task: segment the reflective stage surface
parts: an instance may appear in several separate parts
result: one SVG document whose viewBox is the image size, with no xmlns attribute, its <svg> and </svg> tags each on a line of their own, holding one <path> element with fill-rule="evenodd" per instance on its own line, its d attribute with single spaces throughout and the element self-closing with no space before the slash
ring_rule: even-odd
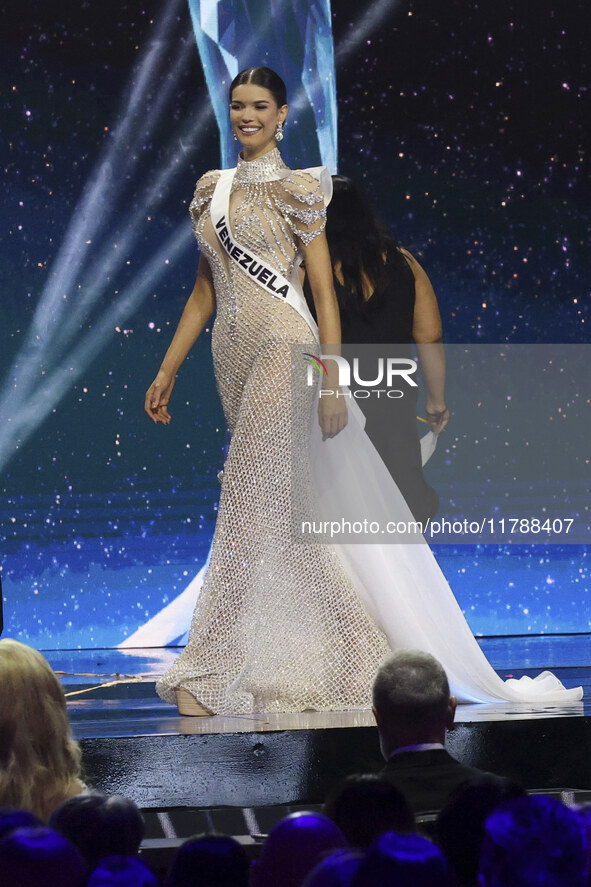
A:
<svg viewBox="0 0 591 887">
<path fill-rule="evenodd" d="M 154 690 L 155 681 L 169 666 L 178 653 L 178 648 L 128 650 L 50 651 L 45 654 L 59 675 L 68 696 L 69 710 L 77 738 L 163 734 L 205 734 L 324 729 L 344 727 L 374 727 L 375 723 L 371 712 L 367 710 L 341 712 L 308 712 L 293 714 L 254 714 L 250 716 L 198 718 L 180 717 L 176 709 L 159 699 Z M 573 717 L 591 714 L 591 636 L 587 635 L 485 638 L 480 640 L 484 652 L 502 677 L 519 677 L 524 674 L 535 675 L 545 668 L 551 668 L 567 687 L 583 685 L 585 694 L 581 704 L 566 706 L 499 703 L 491 704 L 466 704 L 458 707 L 456 719 L 458 724 L 488 721 Z"/>
<path fill-rule="evenodd" d="M 99 789 L 128 795 L 144 808 L 199 807 L 247 807 L 321 803 L 328 789 L 347 773 L 377 771 L 382 766 L 373 716 L 370 711 L 286 714 L 255 714 L 245 717 L 180 718 L 175 708 L 158 699 L 153 684 L 178 651 L 169 648 L 126 651 L 58 651 L 45 653 L 64 683 L 75 735 L 82 742 L 87 781 Z M 587 635 L 572 636 L 480 639 L 485 653 L 503 677 L 531 674 L 550 667 L 568 687 L 583 684 L 585 693 L 583 702 L 567 707 L 500 704 L 458 706 L 455 729 L 448 736 L 449 752 L 473 766 L 510 776 L 534 789 L 591 789 L 591 638 Z"/>
</svg>

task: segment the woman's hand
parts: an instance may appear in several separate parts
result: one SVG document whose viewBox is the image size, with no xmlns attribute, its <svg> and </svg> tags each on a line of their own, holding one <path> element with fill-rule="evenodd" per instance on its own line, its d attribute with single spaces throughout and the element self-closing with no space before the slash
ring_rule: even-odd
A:
<svg viewBox="0 0 591 887">
<path fill-rule="evenodd" d="M 339 396 L 335 393 L 320 397 L 318 407 L 318 414 L 319 424 L 323 434 L 323 440 L 334 437 L 347 425 L 348 419 L 348 412 L 344 397 L 339 392 Z"/>
<path fill-rule="evenodd" d="M 145 396 L 145 411 L 154 423 L 170 424 L 171 418 L 167 406 L 175 383 L 176 373 L 199 336 L 215 309 L 215 293 L 209 264 L 202 254 L 200 260 L 195 284 L 186 304 L 172 341 L 162 362 L 161 368 Z"/>
<path fill-rule="evenodd" d="M 171 417 L 168 411 L 168 404 L 175 382 L 176 376 L 167 374 L 161 369 L 146 393 L 145 400 L 145 410 L 149 417 L 156 423 L 160 422 L 166 425 L 170 423 Z"/>
<path fill-rule="evenodd" d="M 444 403 L 434 403 L 427 400 L 425 411 L 426 419 L 430 426 L 432 431 L 437 434 L 444 430 L 448 423 L 450 418 L 450 414 L 449 411 Z"/>
</svg>

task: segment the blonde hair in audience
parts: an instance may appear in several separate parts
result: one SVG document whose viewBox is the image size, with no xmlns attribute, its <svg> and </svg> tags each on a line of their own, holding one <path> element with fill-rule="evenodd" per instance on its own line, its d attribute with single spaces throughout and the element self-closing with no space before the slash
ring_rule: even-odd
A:
<svg viewBox="0 0 591 887">
<path fill-rule="evenodd" d="M 73 738 L 62 687 L 45 658 L 37 651 L 13 639 L 1 639 L 0 644 L 0 806 L 29 810 L 46 821 L 52 811 L 72 793 L 72 786 L 80 776 L 81 751 Z"/>
</svg>

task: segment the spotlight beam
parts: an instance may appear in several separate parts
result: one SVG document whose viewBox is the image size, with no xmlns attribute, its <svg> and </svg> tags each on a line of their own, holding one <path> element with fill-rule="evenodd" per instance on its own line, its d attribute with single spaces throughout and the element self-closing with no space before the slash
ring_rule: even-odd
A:
<svg viewBox="0 0 591 887">
<path fill-rule="evenodd" d="M 88 254 L 88 241 L 93 240 L 112 221 L 113 211 L 135 162 L 134 151 L 162 116 L 193 46 L 191 41 L 184 42 L 171 71 L 167 73 L 164 88 L 157 81 L 158 67 L 164 60 L 183 0 L 171 0 L 157 26 L 155 36 L 145 51 L 132 77 L 131 86 L 122 100 L 122 115 L 100 156 L 78 202 L 42 292 L 28 333 L 7 375 L 0 400 L 0 426 L 2 430 L 0 468 L 9 458 L 19 440 L 29 436 L 63 394 L 63 386 L 46 384 L 49 380 L 56 381 L 55 372 L 66 378 L 63 371 L 63 353 L 75 334 L 79 335 L 79 323 L 106 289 L 105 268 L 98 269 L 93 262 L 94 279 L 84 272 Z M 172 176 L 182 169 L 184 153 L 177 148 L 168 167 L 160 171 L 132 218 L 135 222 L 143 216 L 151 200 L 161 200 Z M 114 306 L 110 306 L 107 325 L 101 320 L 95 326 L 104 332 L 103 346 L 108 336 L 105 331 L 113 328 L 113 311 L 117 317 L 133 303 L 120 296 Z M 127 232 L 124 247 L 113 265 L 113 271 L 125 260 L 125 248 L 129 248 L 141 234 L 141 228 L 134 238 L 132 229 Z M 149 91 L 159 95 L 139 129 L 135 120 L 146 106 Z M 83 297 L 84 305 L 77 306 L 82 290 L 76 286 L 82 274 L 84 281 L 91 281 L 92 299 Z M 46 409 L 40 407 L 37 393 L 41 389 L 51 400 Z M 82 339 L 94 354 L 91 344 L 97 339 Z M 67 321 L 71 312 L 76 314 L 76 324 Z M 22 415 L 27 416 L 28 430 L 24 432 Z M 197 116 L 196 125 L 206 117 L 203 111 Z M 32 402 L 38 407 L 36 414 L 28 408 Z M 186 238 L 191 239 L 190 228 L 186 225 Z M 183 136 L 191 123 L 182 129 Z"/>
<path fill-rule="evenodd" d="M 145 97 L 157 72 L 157 63 L 164 54 L 171 31 L 176 23 L 175 15 L 183 0 L 172 0 L 152 42 L 139 64 L 138 70 L 127 96 L 123 101 L 123 116 L 112 135 L 98 163 L 94 174 L 87 183 L 79 200 L 37 306 L 25 344 L 33 355 L 37 355 L 41 346 L 67 309 L 68 293 L 84 260 L 84 256 L 87 251 L 87 241 L 92 240 L 97 232 L 106 225 L 106 215 L 96 212 L 96 204 L 103 204 L 117 189 L 116 169 L 121 174 L 131 161 L 131 154 L 125 155 L 125 144 L 137 107 L 145 107 Z M 20 377 L 23 384 L 31 377 L 32 367 L 20 367 Z M 17 369 L 14 365 L 10 375 Z"/>
<path fill-rule="evenodd" d="M 48 281 L 48 294 L 44 300 L 56 311 L 57 319 L 64 312 L 63 297 L 70 288 L 81 263 L 80 258 L 86 251 L 86 240 L 92 240 L 98 230 L 106 225 L 106 218 L 96 211 L 96 205 L 104 203 L 106 198 L 117 192 L 119 176 L 123 182 L 128 167 L 133 163 L 132 152 L 127 152 L 126 145 L 132 125 L 139 109 L 145 107 L 147 95 L 157 74 L 158 65 L 165 53 L 169 36 L 175 24 L 175 13 L 183 0 L 172 0 L 156 33 L 139 65 L 137 73 L 123 105 L 121 119 L 110 136 L 94 177 L 91 177 L 74 212 L 72 220 L 54 264 L 55 270 L 53 279 Z M 46 311 L 42 311 L 38 326 L 32 330 L 33 334 L 43 336 L 47 330 L 47 320 Z"/>
<path fill-rule="evenodd" d="M 127 256 L 142 234 L 147 212 L 153 214 L 166 196 L 167 190 L 173 181 L 184 169 L 185 150 L 179 146 L 151 183 L 147 191 L 142 194 L 137 207 L 131 216 L 126 220 L 124 233 L 117 237 L 117 242 L 105 246 L 80 281 L 80 293 L 61 324 L 55 340 L 55 345 L 58 349 L 66 347 L 79 332 L 79 326 L 105 288 L 105 281 L 116 273 L 124 264 Z M 203 107 L 200 112 L 186 123 L 182 132 L 175 137 L 175 143 L 182 145 L 183 139 L 202 128 L 213 114 L 210 105 Z"/>
<path fill-rule="evenodd" d="M 378 2 L 371 4 L 367 10 L 351 27 L 350 31 L 353 36 L 344 37 L 335 49 L 335 63 L 337 67 L 342 64 L 351 53 L 355 49 L 380 25 L 385 16 L 399 4 L 399 0 L 378 0 Z"/>
<path fill-rule="evenodd" d="M 13 455 L 15 450 L 22 447 L 38 425 L 44 420 L 104 347 L 107 340 L 112 337 L 114 329 L 139 306 L 168 271 L 168 264 L 177 260 L 193 241 L 192 233 L 188 225 L 181 224 L 135 278 L 132 284 L 122 292 L 117 302 L 78 343 L 63 362 L 37 383 L 34 391 L 21 406 L 17 414 L 13 417 L 8 430 L 0 439 L 0 469 L 4 466 Z"/>
</svg>

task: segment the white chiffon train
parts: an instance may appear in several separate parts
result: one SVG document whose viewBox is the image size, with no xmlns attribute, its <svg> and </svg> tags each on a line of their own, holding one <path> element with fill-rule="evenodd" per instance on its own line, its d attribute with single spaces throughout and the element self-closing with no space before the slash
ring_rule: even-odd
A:
<svg viewBox="0 0 591 887">
<path fill-rule="evenodd" d="M 453 692 L 460 702 L 536 702 L 559 704 L 576 702 L 582 698 L 582 688 L 566 689 L 556 676 L 546 670 L 534 678 L 525 677 L 503 681 L 491 666 L 477 643 L 448 583 L 424 537 L 420 541 L 383 544 L 349 542 L 335 546 L 366 609 L 386 636 L 392 649 L 415 648 L 431 653 L 444 665 Z M 312 433 L 311 456 L 319 505 L 324 519 L 341 518 L 352 521 L 374 521 L 383 528 L 394 517 L 402 522 L 414 520 L 412 514 L 380 457 L 363 429 L 364 417 L 356 402 L 350 400 L 348 426 L 334 438 L 322 442 L 319 428 Z M 421 442 L 423 465 L 435 447 L 431 431 Z"/>
</svg>

